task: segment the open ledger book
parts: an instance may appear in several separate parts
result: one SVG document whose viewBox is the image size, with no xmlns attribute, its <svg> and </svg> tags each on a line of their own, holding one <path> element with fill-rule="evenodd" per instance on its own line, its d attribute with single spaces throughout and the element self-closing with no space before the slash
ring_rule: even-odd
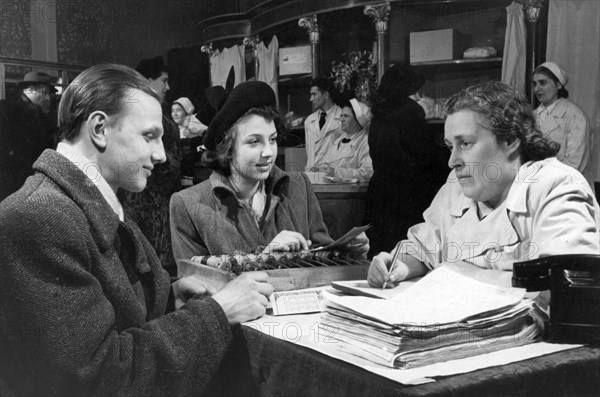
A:
<svg viewBox="0 0 600 397">
<path fill-rule="evenodd" d="M 453 270 L 450 266 L 442 266 L 421 279 L 408 289 L 387 300 L 356 296 L 342 296 L 326 292 L 323 293 L 325 308 L 322 324 L 330 331 L 334 329 L 338 348 L 381 365 L 397 368 L 407 368 L 476 355 L 534 342 L 542 332 L 544 316 L 531 299 L 524 298 L 526 290 L 522 289 L 496 286 L 480 282 Z"/>
</svg>

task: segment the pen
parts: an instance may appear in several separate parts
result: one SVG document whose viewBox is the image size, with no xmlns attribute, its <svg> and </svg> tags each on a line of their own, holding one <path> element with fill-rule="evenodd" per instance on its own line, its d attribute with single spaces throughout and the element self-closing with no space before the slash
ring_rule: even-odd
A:
<svg viewBox="0 0 600 397">
<path fill-rule="evenodd" d="M 388 276 L 386 280 L 384 282 L 381 289 L 385 289 L 387 286 L 387 281 L 395 268 L 396 262 L 398 258 L 400 250 L 400 242 L 398 242 L 395 247 L 395 251 L 392 260 L 389 271 L 388 272 Z"/>
</svg>

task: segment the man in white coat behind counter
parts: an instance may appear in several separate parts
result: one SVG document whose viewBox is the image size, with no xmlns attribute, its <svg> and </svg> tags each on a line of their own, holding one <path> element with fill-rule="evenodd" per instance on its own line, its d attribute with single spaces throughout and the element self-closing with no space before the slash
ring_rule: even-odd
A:
<svg viewBox="0 0 600 397">
<path fill-rule="evenodd" d="M 334 102 L 332 96 L 335 92 L 335 88 L 330 80 L 324 77 L 317 77 L 310 82 L 310 99 L 314 112 L 307 117 L 304 124 L 305 130 L 305 137 L 307 157 L 306 171 L 310 171 L 311 168 L 322 161 L 329 148 L 323 145 L 326 136 L 341 126 L 340 118 L 341 110 Z"/>
</svg>

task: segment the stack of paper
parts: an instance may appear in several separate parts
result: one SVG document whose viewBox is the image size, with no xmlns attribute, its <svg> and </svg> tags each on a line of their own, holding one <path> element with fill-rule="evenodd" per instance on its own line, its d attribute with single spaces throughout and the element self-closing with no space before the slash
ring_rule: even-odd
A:
<svg viewBox="0 0 600 397">
<path fill-rule="evenodd" d="M 407 290 L 388 300 L 351 296 L 340 296 L 324 291 L 325 311 L 321 324 L 329 331 L 333 329 L 340 349 L 379 364 L 397 368 L 407 368 L 476 355 L 533 342 L 541 334 L 543 325 L 543 314 L 537 309 L 532 300 L 524 298 L 525 290 L 516 288 L 500 287 L 480 282 L 456 272 L 449 267 L 443 266 L 430 273 Z"/>
</svg>

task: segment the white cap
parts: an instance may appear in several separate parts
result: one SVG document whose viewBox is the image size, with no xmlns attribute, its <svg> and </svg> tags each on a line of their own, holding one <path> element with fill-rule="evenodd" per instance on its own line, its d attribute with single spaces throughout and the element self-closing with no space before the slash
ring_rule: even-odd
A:
<svg viewBox="0 0 600 397">
<path fill-rule="evenodd" d="M 551 71 L 562 85 L 564 86 L 567 84 L 568 80 L 568 76 L 565 71 L 561 66 L 556 63 L 552 62 L 544 62 L 544 63 L 540 65 L 535 69 L 534 73 L 536 73 L 540 67 L 544 67 Z"/>
<path fill-rule="evenodd" d="M 365 127 L 370 120 L 372 116 L 371 112 L 370 107 L 364 104 L 353 98 L 350 101 L 357 120 L 361 127 Z"/>
<path fill-rule="evenodd" d="M 195 108 L 189 99 L 185 97 L 182 97 L 173 102 L 173 104 L 179 104 L 185 111 L 188 115 L 192 113 L 195 109 Z"/>
</svg>

